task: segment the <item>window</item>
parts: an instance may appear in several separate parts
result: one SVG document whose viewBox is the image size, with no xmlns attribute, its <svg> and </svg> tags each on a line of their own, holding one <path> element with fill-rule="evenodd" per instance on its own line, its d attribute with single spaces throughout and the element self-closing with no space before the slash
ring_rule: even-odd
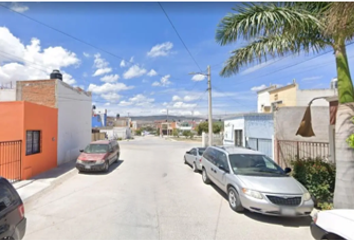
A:
<svg viewBox="0 0 354 240">
<path fill-rule="evenodd" d="M 225 153 L 220 152 L 219 159 L 219 167 L 220 165 L 223 166 L 228 172 L 229 170 L 229 166 L 227 161 L 227 157 Z"/>
<path fill-rule="evenodd" d="M 26 134 L 26 155 L 30 155 L 35 154 L 40 152 L 40 131 L 27 131 Z"/>
<path fill-rule="evenodd" d="M 0 180 L 0 212 L 1 212 L 6 209 L 10 206 L 13 205 L 16 201 L 16 197 L 11 190 L 3 180 Z"/>
<path fill-rule="evenodd" d="M 192 156 L 193 155 L 196 156 L 196 149 L 193 148 L 190 152 Z"/>
</svg>

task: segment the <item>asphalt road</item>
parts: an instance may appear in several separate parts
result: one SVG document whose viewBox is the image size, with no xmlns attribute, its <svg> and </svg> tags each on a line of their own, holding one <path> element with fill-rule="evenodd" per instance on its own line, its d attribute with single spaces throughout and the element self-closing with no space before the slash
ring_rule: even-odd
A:
<svg viewBox="0 0 354 240">
<path fill-rule="evenodd" d="M 248 212 L 241 214 L 236 213 L 231 210 L 223 193 L 212 185 L 205 185 L 202 181 L 201 175 L 193 172 L 189 166 L 183 164 L 183 155 L 185 151 L 192 147 L 193 143 L 174 142 L 154 137 L 146 137 L 127 142 L 120 142 L 121 148 L 121 159 L 119 164 L 112 165 L 109 174 L 79 174 L 67 180 L 26 207 L 26 215 L 28 222 L 25 240 L 100 239 L 204 239 L 236 239 L 240 240 L 269 239 L 295 239 L 299 240 L 312 239 L 309 227 L 310 219 L 297 219 L 270 217 Z"/>
</svg>

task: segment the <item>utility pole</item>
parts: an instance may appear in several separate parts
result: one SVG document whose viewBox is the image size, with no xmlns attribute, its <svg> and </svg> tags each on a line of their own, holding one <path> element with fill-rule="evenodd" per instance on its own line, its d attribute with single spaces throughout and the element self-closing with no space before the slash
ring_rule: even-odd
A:
<svg viewBox="0 0 354 240">
<path fill-rule="evenodd" d="M 211 69 L 209 65 L 208 65 L 207 69 L 208 73 L 207 72 L 208 82 L 208 136 L 209 134 L 208 141 L 208 145 L 211 146 L 212 146 L 212 100 L 211 83 Z"/>
</svg>

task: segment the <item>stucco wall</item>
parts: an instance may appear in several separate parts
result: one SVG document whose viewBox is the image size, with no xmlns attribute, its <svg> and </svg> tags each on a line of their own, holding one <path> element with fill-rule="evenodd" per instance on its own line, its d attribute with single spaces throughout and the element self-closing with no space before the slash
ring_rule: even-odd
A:
<svg viewBox="0 0 354 240">
<path fill-rule="evenodd" d="M 243 143 L 245 143 L 245 136 L 244 138 L 245 132 L 245 123 L 244 118 L 243 116 L 230 120 L 225 120 L 224 125 L 224 144 L 233 145 L 235 144 L 235 140 L 234 131 L 237 130 L 243 130 Z"/>
<path fill-rule="evenodd" d="M 299 90 L 298 88 L 297 93 L 297 106 L 307 106 L 308 104 L 313 98 L 318 97 L 324 97 L 333 96 L 337 95 L 337 94 L 336 90 L 330 89 L 313 89 Z M 329 105 L 328 101 L 327 101 L 324 99 L 317 99 L 319 100 L 315 100 L 312 104 L 312 106 L 324 106 L 328 107 Z"/>
<path fill-rule="evenodd" d="M 295 136 L 302 119 L 304 115 L 306 107 L 284 107 L 280 108 L 274 113 L 275 117 L 274 116 L 275 135 L 278 140 L 302 141 L 317 142 L 329 142 L 329 134 L 328 130 L 329 120 L 329 107 L 324 107 L 316 106 L 311 108 L 312 126 L 316 136 L 308 138 L 306 138 L 299 136 Z"/>
<path fill-rule="evenodd" d="M 270 96 L 268 91 L 266 91 L 258 93 L 257 100 L 257 112 L 262 112 L 262 105 L 267 106 L 271 106 L 270 103 Z"/>
<path fill-rule="evenodd" d="M 297 85 L 294 85 L 290 86 L 290 85 L 285 87 L 270 91 L 270 101 L 271 103 L 279 101 L 283 101 L 282 102 L 281 104 L 276 104 L 280 107 L 287 106 L 296 106 L 297 102 L 296 91 L 297 93 Z"/>
<path fill-rule="evenodd" d="M 16 89 L 0 89 L 0 102 L 5 101 L 16 101 Z"/>
<path fill-rule="evenodd" d="M 57 79 L 57 91 L 58 123 L 58 165 L 68 161 L 73 160 L 79 155 L 79 150 L 84 148 L 91 140 L 92 102 L 91 95 L 88 96 L 83 92 L 78 91 L 67 84 Z"/>
<path fill-rule="evenodd" d="M 250 116 L 246 116 L 245 119 L 245 134 L 247 137 L 254 138 L 258 138 L 271 139 L 273 134 L 274 134 L 274 129 L 273 114 L 266 114 L 268 115 Z"/>
</svg>

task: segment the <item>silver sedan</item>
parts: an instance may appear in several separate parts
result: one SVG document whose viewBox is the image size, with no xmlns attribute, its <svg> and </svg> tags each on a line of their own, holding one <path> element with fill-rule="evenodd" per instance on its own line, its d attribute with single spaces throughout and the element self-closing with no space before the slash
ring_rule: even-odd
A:
<svg viewBox="0 0 354 240">
<path fill-rule="evenodd" d="M 188 164 L 193 167 L 192 168 L 194 172 L 197 172 L 202 170 L 202 166 L 201 159 L 205 148 L 197 147 L 195 148 L 193 148 L 185 153 L 184 158 L 184 163 L 187 164 Z"/>
</svg>

